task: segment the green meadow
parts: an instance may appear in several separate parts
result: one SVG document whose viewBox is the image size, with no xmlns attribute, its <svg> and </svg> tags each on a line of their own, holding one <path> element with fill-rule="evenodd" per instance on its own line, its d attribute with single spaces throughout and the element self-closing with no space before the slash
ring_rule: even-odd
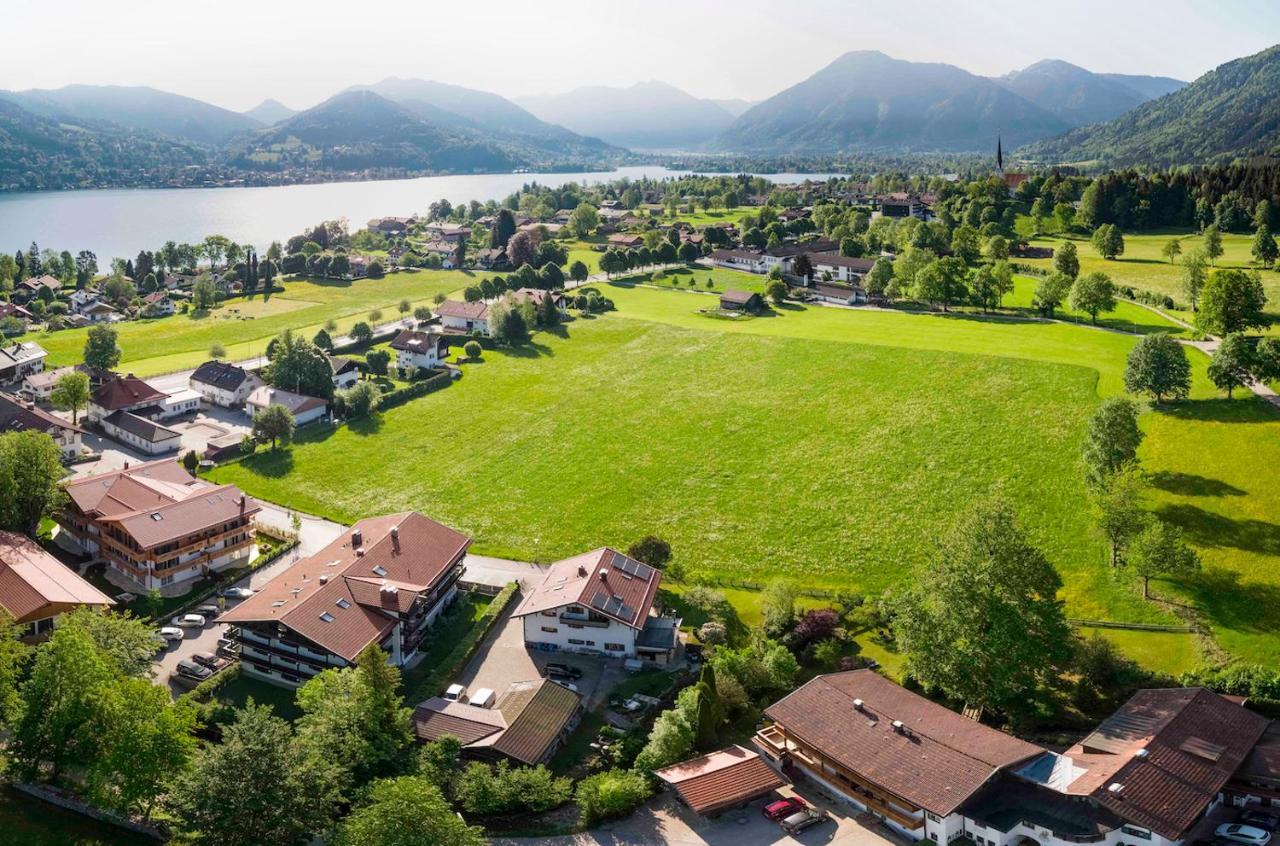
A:
<svg viewBox="0 0 1280 846">
<path fill-rule="evenodd" d="M 213 470 L 213 478 L 296 508 L 345 520 L 412 507 L 474 535 L 476 552 L 544 561 L 602 544 L 623 545 L 650 531 L 668 538 L 688 571 L 714 578 L 761 582 L 782 574 L 814 588 L 845 586 L 872 593 L 902 583 L 928 554 L 935 535 L 981 497 L 997 492 L 1015 502 L 1028 529 L 1062 573 L 1068 613 L 1077 618 L 1176 623 L 1168 609 L 1142 601 L 1131 579 L 1112 571 L 1092 521 L 1076 458 L 1084 422 L 1101 397 L 1121 392 L 1121 371 L 1134 336 L 1092 327 L 999 317 L 785 306 L 769 316 L 728 320 L 701 313 L 715 300 L 703 292 L 660 290 L 630 281 L 598 285 L 619 310 L 538 334 L 525 349 L 488 351 L 455 385 L 352 427 L 307 433 L 292 447 Z M 1207 382 L 1204 357 L 1192 351 L 1196 384 L 1191 401 L 1144 414 L 1143 464 L 1152 475 L 1151 509 L 1183 526 L 1204 557 L 1204 573 L 1177 583 L 1157 582 L 1156 592 L 1199 609 L 1224 648 L 1253 662 L 1280 660 L 1280 506 L 1280 414 L 1253 397 L 1220 398 Z M 1192 663 L 1190 640 L 1125 633 L 1112 639 L 1150 665 L 1171 669 Z M 713 286 L 758 287 L 759 279 L 718 270 Z M 1144 331 L 1178 331 L 1150 311 L 1139 310 Z"/>
<path fill-rule="evenodd" d="M 311 336 L 331 320 L 337 324 L 337 334 L 346 333 L 356 322 L 367 320 L 369 311 L 380 308 L 386 321 L 396 318 L 399 301 L 409 299 L 414 307 L 432 304 L 435 294 L 453 292 L 479 278 L 468 271 L 424 271 L 388 274 L 384 279 L 338 280 L 294 280 L 283 282 L 284 292 L 227 300 L 205 315 L 179 314 L 159 319 L 122 322 L 116 325 L 122 355 L 120 369 L 146 376 L 191 368 L 209 359 L 209 350 L 215 343 L 223 345 L 230 360 L 242 360 L 262 355 L 269 340 L 288 328 Z M 50 352 L 50 367 L 80 362 L 87 328 L 29 335 L 23 340 L 35 340 Z"/>
</svg>

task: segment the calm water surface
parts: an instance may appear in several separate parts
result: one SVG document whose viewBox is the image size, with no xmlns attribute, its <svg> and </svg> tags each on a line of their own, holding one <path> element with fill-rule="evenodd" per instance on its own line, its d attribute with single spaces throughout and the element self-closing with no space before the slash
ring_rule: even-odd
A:
<svg viewBox="0 0 1280 846">
<path fill-rule="evenodd" d="M 595 183 L 625 177 L 632 178 L 674 176 L 684 172 L 655 167 L 628 167 L 609 172 L 581 173 L 461 175 L 397 180 L 263 187 L 191 189 L 130 189 L 0 194 L 0 249 L 11 253 L 36 241 L 43 248 L 95 251 L 103 268 L 112 256 L 133 257 L 142 249 L 156 249 L 166 241 L 195 242 L 215 233 L 264 248 L 273 240 L 283 240 L 322 220 L 346 217 L 355 229 L 371 218 L 387 215 L 405 216 L 426 211 L 431 202 L 444 198 L 454 203 L 502 199 L 531 181 L 554 187 L 569 182 Z M 783 174 L 760 174 L 778 183 L 827 178 L 828 174 Z"/>
</svg>

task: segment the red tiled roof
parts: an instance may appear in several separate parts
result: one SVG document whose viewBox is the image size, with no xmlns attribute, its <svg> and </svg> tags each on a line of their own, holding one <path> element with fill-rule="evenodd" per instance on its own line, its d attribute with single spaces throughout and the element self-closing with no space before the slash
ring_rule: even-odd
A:
<svg viewBox="0 0 1280 846">
<path fill-rule="evenodd" d="M 741 746 L 735 746 L 698 758 L 686 761 L 655 771 L 654 775 L 672 786 L 684 802 L 699 814 L 711 814 L 742 804 L 782 786 L 784 782 L 774 770 L 756 753 Z"/>
<path fill-rule="evenodd" d="M 754 300 L 759 298 L 759 295 L 751 292 L 730 289 L 723 292 L 720 297 L 721 301 L 744 305 L 748 304 Z"/>
<path fill-rule="evenodd" d="M 82 605 L 109 606 L 115 602 L 48 553 L 32 540 L 20 534 L 0 530 L 0 604 L 19 624 L 47 618 Z"/>
<path fill-rule="evenodd" d="M 1088 779 L 1083 785 L 1097 802 L 1128 821 L 1173 840 L 1181 839 L 1253 750 L 1268 726 L 1268 720 L 1205 688 L 1170 688 L 1141 690 L 1091 734 L 1065 754 L 1087 756 L 1103 777 Z M 1081 792 L 1073 782 L 1068 792 Z"/>
<path fill-rule="evenodd" d="M 661 580 L 661 572 L 606 547 L 557 562 L 550 567 L 543 581 L 527 595 L 513 615 L 519 617 L 572 604 L 580 605 L 637 629 L 643 629 Z"/>
<path fill-rule="evenodd" d="M 435 307 L 436 315 L 469 319 L 486 319 L 488 315 L 488 305 L 482 301 L 468 303 L 451 300 L 445 300 Z"/>
<path fill-rule="evenodd" d="M 976 722 L 901 687 L 869 670 L 854 671 L 818 676 L 765 710 L 765 715 L 785 728 L 787 734 L 818 750 L 838 764 L 904 800 L 944 817 L 980 788 L 996 771 L 1044 752 L 1039 747 Z M 904 732 L 895 731 L 893 721 L 902 721 Z M 862 710 L 855 708 L 854 699 L 862 699 Z"/>
<path fill-rule="evenodd" d="M 220 618 L 227 622 L 255 622 L 278 621 L 309 640 L 350 661 L 365 647 L 382 639 L 395 625 L 394 613 L 406 611 L 419 594 L 432 590 L 463 556 L 471 539 L 418 513 L 404 512 L 364 519 L 319 552 L 290 566 L 253 596 Z"/>
<path fill-rule="evenodd" d="M 158 402 L 167 398 L 168 394 L 158 390 L 131 374 L 124 376 L 117 376 L 104 382 L 92 395 L 92 404 L 109 411 Z"/>
<path fill-rule="evenodd" d="M 0 433 L 11 431 L 31 430 L 50 433 L 54 430 L 63 431 L 84 432 L 80 428 L 61 418 L 47 412 L 33 404 L 29 404 L 9 394 L 0 393 Z"/>
</svg>

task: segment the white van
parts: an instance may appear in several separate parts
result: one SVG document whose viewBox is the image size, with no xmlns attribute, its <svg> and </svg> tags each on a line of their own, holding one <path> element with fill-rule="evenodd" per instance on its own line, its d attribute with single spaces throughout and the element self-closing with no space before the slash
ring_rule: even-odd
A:
<svg viewBox="0 0 1280 846">
<path fill-rule="evenodd" d="M 488 709 L 493 703 L 495 698 L 495 693 L 492 689 L 486 688 L 482 688 L 476 691 L 474 695 L 470 697 L 469 704 L 475 707 Z"/>
<path fill-rule="evenodd" d="M 448 687 L 444 695 L 444 699 L 451 701 L 460 701 L 465 692 L 465 688 L 463 685 L 455 683 Z"/>
</svg>

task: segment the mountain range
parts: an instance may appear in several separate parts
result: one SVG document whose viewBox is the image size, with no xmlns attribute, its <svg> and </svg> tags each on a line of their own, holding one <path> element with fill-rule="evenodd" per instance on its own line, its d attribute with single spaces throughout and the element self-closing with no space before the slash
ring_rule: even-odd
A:
<svg viewBox="0 0 1280 846">
<path fill-rule="evenodd" d="M 1076 129 L 1062 136 L 1030 145 L 1021 153 L 1036 160 L 1058 162 L 1093 162 L 1116 166 L 1139 164 L 1166 165 L 1213 162 L 1248 156 L 1280 154 L 1280 72 L 1280 44 L 1253 55 L 1228 62 L 1172 93 L 1147 102 L 1107 122 Z"/>
<path fill-rule="evenodd" d="M 1161 89 L 1160 79 L 1164 87 L 1174 90 L 1184 84 L 1174 80 L 1164 80 L 1160 78 L 1097 74 L 1061 60 L 1044 60 L 1021 70 L 1012 72 L 994 81 L 1050 112 L 1071 126 L 1076 127 L 1101 122 L 1118 116 L 1153 98 L 1150 92 Z"/>
<path fill-rule="evenodd" d="M 545 120 L 562 125 L 577 132 L 594 135 L 619 146 L 642 150 L 694 150 L 727 128 L 744 109 L 732 110 L 747 103 L 729 101 L 729 107 L 717 101 L 697 98 L 665 82 L 650 81 L 623 88 L 596 86 L 581 87 L 567 93 L 518 98 L 517 102 Z"/>
</svg>

